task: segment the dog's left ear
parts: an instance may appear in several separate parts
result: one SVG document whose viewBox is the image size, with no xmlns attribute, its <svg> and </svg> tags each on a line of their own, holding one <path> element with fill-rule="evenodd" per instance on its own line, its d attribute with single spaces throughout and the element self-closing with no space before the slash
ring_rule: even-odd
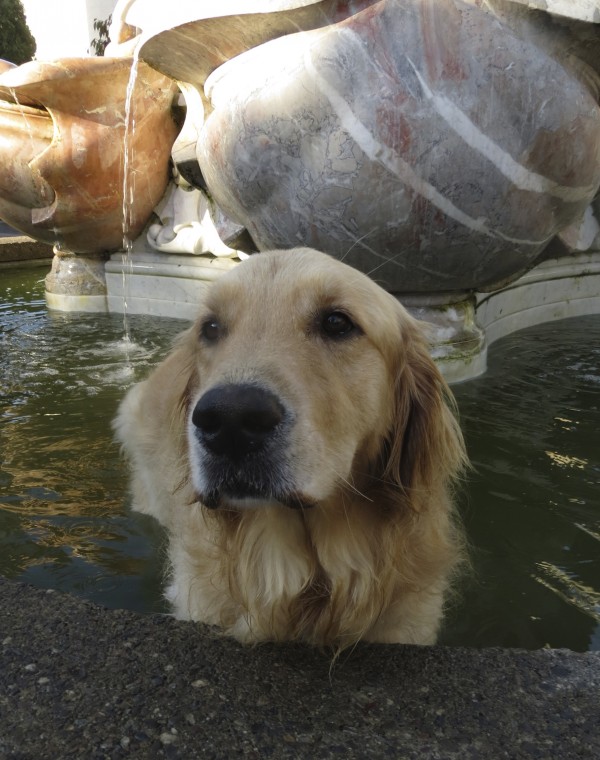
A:
<svg viewBox="0 0 600 760">
<path fill-rule="evenodd" d="M 394 391 L 394 419 L 385 443 L 382 463 L 384 482 L 400 489 L 409 505 L 414 509 L 419 510 L 436 501 L 466 465 L 467 459 L 462 434 L 455 414 L 456 410 L 454 400 L 446 382 L 432 359 L 422 328 L 411 318 L 403 315 Z"/>
</svg>

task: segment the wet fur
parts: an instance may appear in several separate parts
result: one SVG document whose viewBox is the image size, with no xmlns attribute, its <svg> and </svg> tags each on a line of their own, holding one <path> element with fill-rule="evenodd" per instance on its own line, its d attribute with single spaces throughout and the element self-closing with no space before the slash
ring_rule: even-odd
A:
<svg viewBox="0 0 600 760">
<path fill-rule="evenodd" d="M 453 515 L 452 484 L 466 461 L 462 439 L 445 382 L 430 357 L 422 328 L 393 297 L 350 267 L 309 249 L 255 255 L 211 286 L 201 304 L 199 321 L 181 336 L 169 357 L 146 380 L 131 389 L 122 403 L 115 426 L 131 465 L 134 508 L 152 515 L 166 527 L 169 537 L 170 584 L 167 595 L 177 616 L 213 624 L 242 641 L 295 640 L 341 649 L 362 640 L 426 644 L 435 640 L 443 612 L 444 599 L 462 557 L 462 537 Z M 194 470 L 202 467 L 188 420 L 194 404 L 204 391 L 224 381 L 260 383 L 279 395 L 295 420 L 281 455 L 294 472 L 294 488 L 314 507 L 296 510 L 273 503 L 241 509 L 235 504 L 210 511 L 200 503 Z M 347 341 L 325 341 L 315 328 L 315 314 L 328 307 L 345 309 L 362 331 Z M 228 331 L 216 345 L 203 345 L 199 326 L 215 312 Z"/>
</svg>

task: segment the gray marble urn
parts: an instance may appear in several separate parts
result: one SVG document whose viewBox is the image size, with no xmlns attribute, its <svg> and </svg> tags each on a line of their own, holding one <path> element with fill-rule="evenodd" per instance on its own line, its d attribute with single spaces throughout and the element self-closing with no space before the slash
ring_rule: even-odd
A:
<svg viewBox="0 0 600 760">
<path fill-rule="evenodd" d="M 220 207 L 233 219 L 247 228 L 260 249 L 306 245 L 326 251 L 366 272 L 395 293 L 433 293 L 495 289 L 528 269 L 556 234 L 581 218 L 600 186 L 600 108 L 591 91 L 559 60 L 522 37 L 492 14 L 457 0 L 381 0 L 340 22 L 274 39 L 236 56 L 212 72 L 203 88 L 210 107 L 197 145 L 197 157 L 209 191 Z"/>
</svg>

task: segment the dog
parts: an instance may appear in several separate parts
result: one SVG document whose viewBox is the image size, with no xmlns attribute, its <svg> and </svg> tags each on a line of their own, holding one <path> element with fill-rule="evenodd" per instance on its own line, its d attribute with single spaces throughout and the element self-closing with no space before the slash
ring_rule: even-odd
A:
<svg viewBox="0 0 600 760">
<path fill-rule="evenodd" d="M 442 619 L 445 597 L 464 555 L 462 535 L 453 506 L 453 487 L 467 460 L 450 390 L 430 357 L 423 329 L 394 298 L 362 273 L 320 252 L 302 248 L 254 254 L 207 288 L 195 324 L 178 338 L 171 353 L 146 380 L 130 388 L 119 409 L 114 428 L 132 468 L 133 509 L 152 515 L 167 529 L 170 580 L 166 594 L 176 616 L 216 626 L 242 642 L 295 641 L 341 650 L 360 641 L 423 644 L 434 643 Z"/>
</svg>

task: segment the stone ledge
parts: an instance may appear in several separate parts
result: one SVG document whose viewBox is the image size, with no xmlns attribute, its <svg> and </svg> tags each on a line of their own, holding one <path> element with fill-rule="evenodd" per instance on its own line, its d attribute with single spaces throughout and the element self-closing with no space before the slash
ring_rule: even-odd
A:
<svg viewBox="0 0 600 760">
<path fill-rule="evenodd" d="M 568 256 L 563 258 L 547 260 L 504 289 L 488 294 L 478 294 L 476 312 L 478 325 L 485 331 L 487 345 L 517 330 L 560 319 L 596 314 L 600 314 L 600 252 Z"/>
<path fill-rule="evenodd" d="M 490 293 L 397 295 L 416 317 L 430 323 L 433 354 L 440 368 L 450 383 L 471 379 L 485 372 L 488 347 L 495 341 L 519 329 L 558 319 L 600 313 L 600 251 L 570 255 L 545 261 L 503 289 Z M 205 255 L 168 254 L 146 251 L 142 244 L 127 261 L 122 254 L 113 254 L 105 266 L 107 297 L 105 302 L 84 297 L 59 300 L 50 293 L 47 299 L 50 307 L 65 310 L 100 311 L 106 308 L 111 312 L 122 313 L 126 309 L 128 313 L 193 320 L 197 312 L 197 301 L 208 284 L 236 265 L 233 260 Z"/>
<path fill-rule="evenodd" d="M 53 256 L 53 248 L 47 244 L 34 240 L 25 236 L 5 236 L 0 238 L 0 269 L 9 268 L 20 268 L 30 266 L 50 266 Z"/>
<path fill-rule="evenodd" d="M 84 757 L 89 758 L 290 758 L 402 758 L 412 760 L 478 760 L 506 758 L 600 758 L 600 653 L 579 654 L 563 650 L 479 650 L 379 645 L 362 645 L 333 664 L 327 656 L 296 645 L 264 645 L 249 649 L 211 634 L 205 627 L 176 621 L 168 616 L 140 616 L 130 612 L 106 610 L 61 593 L 42 591 L 0 579 L 0 756 L 10 758 Z"/>
</svg>

